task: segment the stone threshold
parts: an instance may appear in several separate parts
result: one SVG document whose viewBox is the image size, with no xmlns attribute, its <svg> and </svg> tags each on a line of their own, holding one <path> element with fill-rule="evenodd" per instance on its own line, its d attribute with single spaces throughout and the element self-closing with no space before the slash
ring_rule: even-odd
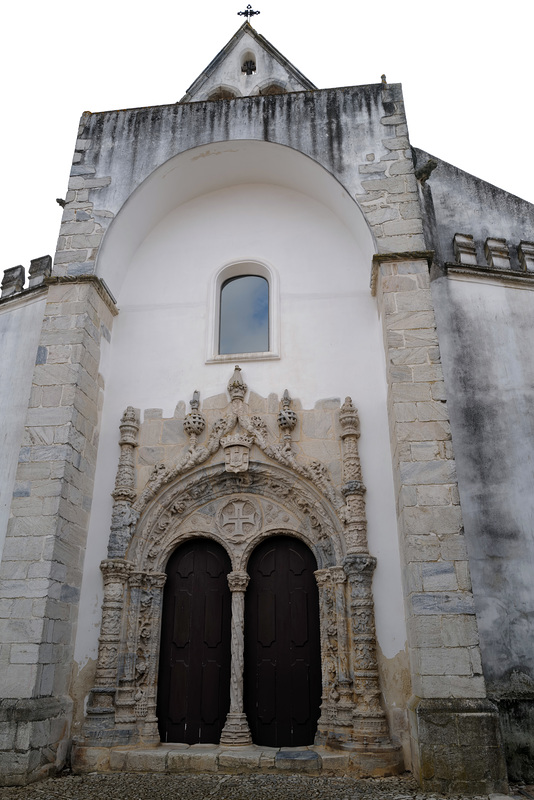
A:
<svg viewBox="0 0 534 800">
<path fill-rule="evenodd" d="M 315 775 L 326 774 L 338 775 L 350 773 L 356 777 L 371 776 L 380 777 L 397 774 L 403 770 L 398 747 L 364 747 L 360 749 L 342 752 L 321 746 L 275 748 L 257 745 L 239 746 L 227 746 L 211 744 L 161 744 L 152 748 L 130 748 L 74 747 L 72 763 L 73 772 L 77 774 L 92 772 L 163 773 L 212 773 L 235 774 L 260 773 L 303 773 Z"/>
</svg>

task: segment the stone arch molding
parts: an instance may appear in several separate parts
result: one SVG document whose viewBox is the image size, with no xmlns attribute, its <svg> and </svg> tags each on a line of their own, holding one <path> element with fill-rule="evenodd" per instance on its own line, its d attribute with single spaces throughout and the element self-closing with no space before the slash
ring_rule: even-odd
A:
<svg viewBox="0 0 534 800">
<path fill-rule="evenodd" d="M 358 452 L 359 418 L 349 397 L 338 412 L 342 485 L 335 485 L 327 468 L 318 462 L 297 458 L 292 436 L 298 420 L 286 389 L 275 417 L 280 432 L 277 442 L 262 416 L 250 412 L 245 400 L 247 389 L 237 366 L 227 388 L 230 399 L 225 414 L 207 427 L 197 391 L 183 425 L 190 443 L 174 464 L 157 463 L 144 487 L 137 492 L 135 452 L 140 424 L 136 412 L 130 406 L 121 419 L 120 457 L 113 497 L 114 505 L 107 559 L 101 565 L 104 581 L 104 597 L 95 684 L 89 697 L 81 746 L 153 743 L 159 742 L 156 711 L 157 679 L 165 566 L 171 553 L 181 543 L 195 536 L 217 540 L 230 555 L 232 570 L 228 576 L 232 606 L 230 709 L 220 744 L 246 744 L 252 741 L 243 708 L 244 618 L 248 559 L 255 546 L 268 536 L 294 535 L 311 547 L 317 562 L 323 691 L 316 743 L 368 750 L 370 745 L 389 759 L 400 759 L 400 750 L 390 742 L 387 722 L 380 701 L 371 581 L 376 562 L 367 551 L 364 493 Z M 251 448 L 258 456 L 250 460 Z"/>
</svg>

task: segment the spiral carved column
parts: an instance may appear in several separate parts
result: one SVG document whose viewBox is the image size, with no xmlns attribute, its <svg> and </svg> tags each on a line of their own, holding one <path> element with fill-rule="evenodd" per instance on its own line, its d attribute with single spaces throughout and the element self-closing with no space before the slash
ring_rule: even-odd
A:
<svg viewBox="0 0 534 800">
<path fill-rule="evenodd" d="M 132 529 L 138 521 L 138 515 L 131 507 L 136 498 L 135 483 L 135 449 L 138 445 L 139 420 L 137 413 L 133 407 L 129 406 L 125 411 L 121 419 L 120 428 L 120 454 L 115 483 L 115 487 L 112 493 L 114 501 L 113 506 L 110 537 L 108 547 L 108 558 L 124 558 L 131 538 Z"/>
<path fill-rule="evenodd" d="M 101 565 L 104 582 L 104 598 L 102 608 L 102 620 L 94 687 L 90 693 L 87 710 L 88 725 L 85 726 L 91 728 L 90 717 L 99 717 L 102 721 L 105 715 L 114 714 L 114 705 L 118 674 L 123 610 L 125 598 L 125 591 L 132 568 L 131 563 L 116 559 L 103 561 Z"/>
<path fill-rule="evenodd" d="M 228 574 L 228 582 L 232 597 L 231 646 L 230 709 L 221 736 L 221 744 L 228 745 L 246 745 L 252 742 L 250 731 L 243 707 L 244 640 L 244 619 L 245 593 L 250 579 L 248 574 L 244 571 L 233 571 Z"/>
</svg>

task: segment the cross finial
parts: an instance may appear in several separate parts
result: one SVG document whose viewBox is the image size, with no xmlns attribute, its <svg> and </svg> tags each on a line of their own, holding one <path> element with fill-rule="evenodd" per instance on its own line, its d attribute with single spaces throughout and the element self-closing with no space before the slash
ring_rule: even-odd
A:
<svg viewBox="0 0 534 800">
<path fill-rule="evenodd" d="M 245 11 L 241 11 L 236 13 L 241 16 L 245 16 L 247 18 L 247 22 L 252 16 L 260 14 L 260 11 L 256 11 L 252 10 L 252 5 L 248 4 Z"/>
</svg>

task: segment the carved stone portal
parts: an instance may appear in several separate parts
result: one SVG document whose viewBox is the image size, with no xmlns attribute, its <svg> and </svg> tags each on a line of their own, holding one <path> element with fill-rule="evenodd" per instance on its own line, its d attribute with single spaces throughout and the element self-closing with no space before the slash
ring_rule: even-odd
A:
<svg viewBox="0 0 534 800">
<path fill-rule="evenodd" d="M 200 410 L 199 392 L 195 392 L 183 427 L 189 441 L 175 464 L 157 463 L 145 486 L 135 496 L 135 452 L 139 423 L 137 413 L 129 407 L 121 422 L 121 452 L 116 483 L 108 558 L 102 565 L 105 588 L 96 682 L 89 698 L 83 740 L 78 746 L 154 743 L 158 741 L 156 706 L 161 610 L 166 561 L 177 546 L 193 536 L 215 539 L 229 552 L 233 571 L 227 576 L 232 594 L 230 710 L 221 737 L 222 745 L 250 744 L 250 731 L 243 707 L 244 617 L 248 580 L 247 563 L 256 545 L 270 535 L 292 535 L 307 543 L 317 560 L 322 668 L 322 700 L 316 743 L 350 750 L 381 751 L 393 772 L 402 766 L 400 749 L 390 743 L 386 718 L 380 704 L 371 580 L 376 561 L 367 552 L 365 501 L 358 450 L 359 418 L 351 399 L 347 398 L 338 415 L 340 438 L 331 445 L 337 448 L 339 464 L 337 486 L 324 464 L 298 456 L 292 438 L 298 421 L 286 389 L 269 427 L 261 415 L 251 413 L 244 399 L 248 390 L 237 367 L 228 385 L 229 401 L 226 414 L 215 421 Z M 278 442 L 268 432 L 279 428 Z M 224 449 L 224 463 L 217 454 Z M 334 430 L 332 422 L 325 429 Z"/>
</svg>

